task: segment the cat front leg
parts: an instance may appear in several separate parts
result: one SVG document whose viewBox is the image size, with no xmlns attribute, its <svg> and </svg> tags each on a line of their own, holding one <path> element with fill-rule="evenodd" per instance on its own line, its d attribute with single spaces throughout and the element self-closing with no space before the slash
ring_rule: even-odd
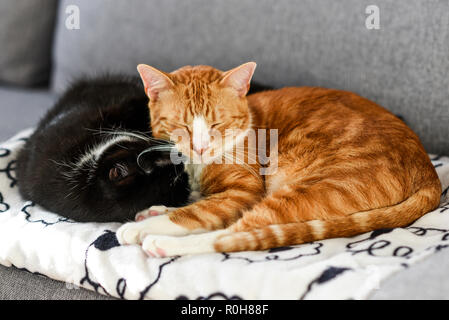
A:
<svg viewBox="0 0 449 320">
<path fill-rule="evenodd" d="M 259 198 L 251 191 L 239 189 L 232 189 L 216 194 L 212 195 L 202 200 L 185 207 L 179 208 L 167 214 L 152 216 L 147 219 L 136 222 L 127 223 L 121 226 L 116 233 L 119 243 L 124 244 L 141 244 L 146 236 L 151 235 L 183 236 L 191 234 L 197 234 L 215 230 L 223 229 L 231 225 L 241 217 L 242 211 L 248 209 Z"/>
<path fill-rule="evenodd" d="M 193 232 L 185 227 L 175 223 L 170 219 L 169 214 L 163 214 L 161 215 L 153 216 L 137 222 L 131 222 L 123 224 L 117 231 L 116 234 L 119 243 L 124 245 L 129 244 L 141 244 L 145 237 L 150 234 L 164 235 L 181 236 L 186 235 Z"/>
<path fill-rule="evenodd" d="M 230 231 L 226 229 L 204 233 L 202 234 L 190 235 L 179 237 L 156 235 L 147 235 L 143 241 L 142 248 L 146 254 L 152 257 L 162 258 L 164 257 L 182 255 L 211 253 L 216 252 L 214 245 L 217 239 L 221 236 L 230 233 Z"/>
<path fill-rule="evenodd" d="M 202 190 L 205 198 L 187 206 L 182 207 L 163 215 L 152 216 L 147 219 L 122 225 L 117 231 L 117 237 L 120 244 L 141 244 L 147 235 L 183 236 L 191 234 L 197 234 L 226 228 L 234 223 L 242 216 L 242 212 L 249 209 L 263 197 L 265 192 L 263 180 L 241 165 L 210 165 L 203 171 Z"/>
<path fill-rule="evenodd" d="M 116 233 L 117 238 L 120 244 L 141 244 L 146 236 L 151 235 L 184 236 L 190 234 L 198 234 L 213 230 L 222 229 L 238 220 L 241 215 L 239 206 L 243 200 L 238 195 L 237 199 L 234 191 L 234 197 L 228 195 L 232 192 L 230 191 L 216 195 L 185 207 L 179 208 L 167 214 L 155 215 L 139 221 L 126 223 L 119 228 Z"/>
</svg>

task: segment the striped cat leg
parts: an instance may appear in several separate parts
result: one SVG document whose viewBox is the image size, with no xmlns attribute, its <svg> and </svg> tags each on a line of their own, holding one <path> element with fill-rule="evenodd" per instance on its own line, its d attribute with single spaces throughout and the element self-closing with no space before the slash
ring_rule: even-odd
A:
<svg viewBox="0 0 449 320">
<path fill-rule="evenodd" d="M 159 235 L 149 235 L 145 237 L 142 243 L 143 250 L 151 257 L 162 257 L 192 254 L 201 254 L 217 252 L 236 252 L 241 251 L 264 250 L 280 246 L 291 245 L 322 239 L 324 234 L 323 229 L 326 225 L 324 221 L 314 220 L 305 222 L 269 225 L 256 229 L 247 229 L 247 231 L 234 231 L 234 227 L 200 234 L 190 235 L 179 237 Z"/>
<path fill-rule="evenodd" d="M 250 209 L 243 212 L 241 218 L 229 224 L 227 229 L 195 235 L 190 235 L 178 237 L 162 236 L 154 234 L 149 234 L 143 238 L 142 248 L 151 256 L 165 256 L 230 251 L 262 250 L 280 246 L 296 244 L 321 239 L 325 231 L 325 222 L 320 220 L 327 211 L 323 206 L 315 204 L 309 193 L 317 194 L 314 188 L 304 188 L 299 186 L 287 185 L 274 192 Z M 334 213 L 327 213 L 326 218 L 342 216 Z M 319 195 L 324 198 L 317 202 L 321 203 L 331 194 Z M 334 210 L 340 213 L 343 208 L 335 206 Z M 213 215 L 200 216 L 209 218 Z"/>
<path fill-rule="evenodd" d="M 311 229 L 319 233 L 323 222 L 315 220 L 302 223 L 294 223 L 275 225 L 270 225 L 257 229 L 235 232 L 232 227 L 225 229 L 194 235 L 190 235 L 179 237 L 159 235 L 149 235 L 144 238 L 142 245 L 143 250 L 151 257 L 162 257 L 193 254 L 202 254 L 218 252 L 235 252 L 240 251 L 263 250 L 286 245 L 298 244 L 311 241 L 318 239 L 311 234 Z"/>
<path fill-rule="evenodd" d="M 241 165 L 217 165 L 211 164 L 204 169 L 201 184 L 205 198 L 189 205 L 175 210 L 163 215 L 153 216 L 138 222 L 126 223 L 119 228 L 116 234 L 120 244 L 140 244 L 147 235 L 157 235 L 184 236 L 190 234 L 196 234 L 225 228 L 235 223 L 241 216 L 243 211 L 248 210 L 262 198 L 265 192 L 263 180 Z"/>
<path fill-rule="evenodd" d="M 202 233 L 213 230 L 222 229 L 234 223 L 241 217 L 241 212 L 253 204 L 259 198 L 248 190 L 229 190 L 216 194 L 212 195 L 205 199 L 184 207 L 175 210 L 163 215 L 153 216 L 138 222 L 132 222 L 124 224 L 118 229 L 116 234 L 120 244 L 140 244 L 147 235 L 160 235 L 183 236 L 190 234 L 195 234 Z"/>
<path fill-rule="evenodd" d="M 158 236 L 153 233 L 143 237 L 143 247 L 149 254 L 154 256 L 191 254 L 212 252 L 233 251 L 262 250 L 274 247 L 297 244 L 323 238 L 326 233 L 327 222 L 323 220 L 336 219 L 342 223 L 351 222 L 351 216 L 343 221 L 337 219 L 345 216 L 344 212 L 352 201 L 348 196 L 338 189 L 324 193 L 319 193 L 314 186 L 306 188 L 300 185 L 285 185 L 265 198 L 250 209 L 243 212 L 241 218 L 231 223 L 227 224 L 228 228 L 219 232 L 210 232 L 199 235 L 191 235 L 179 237 Z M 330 198 L 346 198 L 347 201 L 329 201 Z M 323 203 L 333 203 L 332 208 L 326 207 Z M 197 218 L 209 217 L 209 219 L 215 215 L 205 215 Z"/>
</svg>

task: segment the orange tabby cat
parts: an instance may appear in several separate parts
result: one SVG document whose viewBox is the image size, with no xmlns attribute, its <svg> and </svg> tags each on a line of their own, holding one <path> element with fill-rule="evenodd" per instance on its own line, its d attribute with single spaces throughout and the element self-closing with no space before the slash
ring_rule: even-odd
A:
<svg viewBox="0 0 449 320">
<path fill-rule="evenodd" d="M 119 228 L 117 236 L 121 244 L 139 243 L 147 253 L 153 256 L 163 256 L 209 252 L 260 250 L 336 237 L 347 237 L 381 228 L 392 228 L 406 226 L 438 206 L 441 192 L 440 180 L 418 138 L 402 121 L 378 105 L 353 93 L 337 90 L 307 87 L 287 88 L 263 92 L 246 97 L 256 65 L 251 62 L 225 72 L 206 66 L 187 66 L 170 73 L 165 73 L 145 65 L 139 65 L 138 69 L 150 100 L 151 124 L 155 138 L 172 139 L 177 149 L 192 159 L 201 161 L 203 165 L 187 165 L 194 193 L 201 194 L 201 200 L 182 208 L 155 207 L 138 215 L 140 221 L 128 223 Z M 211 135 L 212 130 L 225 135 L 225 129 L 240 129 L 241 133 L 235 138 L 234 143 L 245 138 L 250 129 L 277 129 L 277 169 L 273 174 L 259 175 L 260 164 L 225 164 L 213 163 L 218 157 L 225 157 L 234 144 L 215 143 Z M 180 129 L 189 133 L 190 140 L 173 138 L 173 132 Z M 251 148 L 246 143 L 241 153 L 248 161 Z"/>
</svg>

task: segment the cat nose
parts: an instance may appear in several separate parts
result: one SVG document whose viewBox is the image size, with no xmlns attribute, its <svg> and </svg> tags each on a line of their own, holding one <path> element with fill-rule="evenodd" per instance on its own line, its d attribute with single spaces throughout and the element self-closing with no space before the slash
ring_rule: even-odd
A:
<svg viewBox="0 0 449 320">
<path fill-rule="evenodd" d="M 209 146 L 207 145 L 203 145 L 201 146 L 194 146 L 193 148 L 194 150 L 197 154 L 201 155 L 207 150 Z"/>
</svg>

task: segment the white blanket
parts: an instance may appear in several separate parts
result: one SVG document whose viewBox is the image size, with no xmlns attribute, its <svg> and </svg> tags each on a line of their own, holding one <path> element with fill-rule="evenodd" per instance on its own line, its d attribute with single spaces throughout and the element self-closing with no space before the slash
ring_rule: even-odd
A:
<svg viewBox="0 0 449 320">
<path fill-rule="evenodd" d="M 15 177 L 15 159 L 17 152 L 24 144 L 24 139 L 32 132 L 28 129 L 0 145 L 0 263 L 6 266 L 13 266 L 46 275 L 51 278 L 67 282 L 68 287 L 76 285 L 108 295 L 128 299 L 209 299 L 213 298 L 238 299 L 364 299 L 388 276 L 449 245 L 449 158 L 431 156 L 442 183 L 443 191 L 440 208 L 426 215 L 407 228 L 375 231 L 351 238 L 332 239 L 296 246 L 279 248 L 261 252 L 223 253 L 167 258 L 150 258 L 137 246 L 119 246 L 114 231 L 120 226 L 116 223 L 76 223 L 44 210 L 35 205 L 20 198 Z"/>
</svg>

